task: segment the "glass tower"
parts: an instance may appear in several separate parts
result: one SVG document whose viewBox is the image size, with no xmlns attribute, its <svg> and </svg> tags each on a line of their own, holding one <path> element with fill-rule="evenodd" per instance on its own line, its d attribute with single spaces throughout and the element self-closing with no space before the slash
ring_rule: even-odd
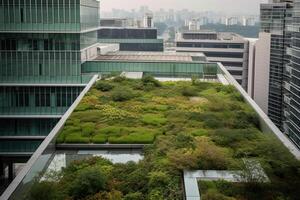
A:
<svg viewBox="0 0 300 200">
<path fill-rule="evenodd" d="M 74 101 L 91 78 L 81 74 L 81 65 L 97 52 L 97 31 L 100 25 L 99 12 L 99 2 L 95 0 L 0 0 L 0 164 L 0 172 L 2 173 L 8 156 L 30 156 L 52 129 L 60 118 Z"/>
<path fill-rule="evenodd" d="M 287 52 L 291 57 L 289 65 L 287 65 L 286 72 L 288 75 L 289 79 L 287 83 L 290 87 L 290 90 L 287 90 L 284 98 L 286 106 L 285 111 L 286 115 L 286 119 L 284 125 L 285 131 L 298 147 L 300 148 L 300 58 L 300 0 L 294 0 L 293 17 L 293 21 L 291 26 L 289 27 L 292 32 L 292 37 L 291 48 L 289 48 Z"/>
<path fill-rule="evenodd" d="M 271 49 L 269 83 L 269 95 L 268 110 L 268 114 L 271 120 L 283 131 L 283 122 L 285 117 L 283 108 L 284 106 L 284 95 L 286 88 L 285 81 L 287 78 L 285 72 L 285 67 L 289 62 L 290 57 L 287 53 L 287 49 L 290 45 L 291 39 L 291 33 L 287 27 L 291 23 L 292 15 L 292 0 L 274 0 L 273 3 L 263 4 L 261 6 L 261 32 L 271 33 Z"/>
</svg>

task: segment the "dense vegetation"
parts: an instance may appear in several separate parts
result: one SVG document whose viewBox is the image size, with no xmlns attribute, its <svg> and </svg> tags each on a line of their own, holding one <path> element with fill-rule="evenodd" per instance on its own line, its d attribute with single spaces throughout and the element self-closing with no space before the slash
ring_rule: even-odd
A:
<svg viewBox="0 0 300 200">
<path fill-rule="evenodd" d="M 74 162 L 47 181 L 37 182 L 28 193 L 27 199 L 34 200 L 40 199 L 97 200 L 178 200 L 183 198 L 181 175 L 183 169 L 233 170 L 242 169 L 242 158 L 254 158 L 259 160 L 271 180 L 269 184 L 254 184 L 244 189 L 247 193 L 264 194 L 257 198 L 253 198 L 236 192 L 228 193 L 224 190 L 207 186 L 204 192 L 206 199 L 233 199 L 297 199 L 299 195 L 297 190 L 300 186 L 300 165 L 274 136 L 261 133 L 258 127 L 258 120 L 256 114 L 243 100 L 239 93 L 232 87 L 214 83 L 194 82 L 161 83 L 150 77 L 146 77 L 141 80 L 129 80 L 119 77 L 115 79 L 99 81 L 95 86 L 86 96 L 67 122 L 65 127 L 57 139 L 58 143 L 140 143 L 151 144 L 145 147 L 144 159 L 138 163 L 114 164 L 102 158 L 95 158 Z M 228 186 L 229 190 L 236 190 Z"/>
</svg>

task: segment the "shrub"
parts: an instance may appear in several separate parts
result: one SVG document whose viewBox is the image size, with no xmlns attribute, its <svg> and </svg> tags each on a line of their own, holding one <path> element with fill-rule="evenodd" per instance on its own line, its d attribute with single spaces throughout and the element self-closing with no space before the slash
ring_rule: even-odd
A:
<svg viewBox="0 0 300 200">
<path fill-rule="evenodd" d="M 102 81 L 98 81 L 100 82 L 97 82 L 95 87 L 99 90 L 103 92 L 106 92 L 111 90 L 115 87 L 114 86 L 108 83 Z"/>
<path fill-rule="evenodd" d="M 232 197 L 228 197 L 222 194 L 215 190 L 208 190 L 208 192 L 202 196 L 202 199 L 205 200 L 234 200 L 236 199 Z"/>
<path fill-rule="evenodd" d="M 134 193 L 130 193 L 124 196 L 124 200 L 143 200 L 144 198 L 143 194 L 140 192 L 136 192 Z"/>
<path fill-rule="evenodd" d="M 213 142 L 210 141 L 210 139 L 203 137 L 199 137 L 201 138 L 196 138 L 196 146 L 195 151 L 194 153 L 198 160 L 197 164 L 199 169 L 204 169 L 211 170 L 209 169 L 220 170 L 225 170 L 231 163 L 231 156 L 228 152 L 227 149 L 216 146 Z"/>
<path fill-rule="evenodd" d="M 76 199 L 80 199 L 89 195 L 92 195 L 97 193 L 100 191 L 105 189 L 106 182 L 107 178 L 106 177 L 99 169 L 89 167 L 82 170 L 80 170 L 74 181 L 70 184 L 69 193 L 70 195 Z"/>
<path fill-rule="evenodd" d="M 216 130 L 212 137 L 213 137 L 213 141 L 220 145 L 229 147 L 233 147 L 238 143 L 245 141 L 249 141 L 253 140 L 258 139 L 259 135 L 259 133 L 257 130 L 253 129 L 219 129 L 217 130 Z"/>
<path fill-rule="evenodd" d="M 119 83 L 124 81 L 128 79 L 124 76 L 116 76 L 113 80 L 113 82 L 115 82 Z"/>
<path fill-rule="evenodd" d="M 179 133 L 178 135 L 177 133 L 175 140 L 176 138 L 175 145 L 178 148 L 185 148 L 190 147 L 188 148 L 194 147 L 194 139 L 191 134 L 189 134 Z"/>
<path fill-rule="evenodd" d="M 188 87 L 184 87 L 181 92 L 182 95 L 188 97 L 192 97 L 197 96 L 197 92 L 193 87 L 187 86 Z"/>
<path fill-rule="evenodd" d="M 150 172 L 149 175 L 149 188 L 156 188 L 161 189 L 165 188 L 168 184 L 170 180 L 170 176 L 164 172 L 160 171 L 156 171 L 154 172 Z"/>
<path fill-rule="evenodd" d="M 234 114 L 235 119 L 234 123 L 233 128 L 244 128 L 255 127 L 259 128 L 259 119 L 256 113 L 254 112 L 246 111 L 248 112 L 242 111 L 236 111 Z"/>
<path fill-rule="evenodd" d="M 112 93 L 112 97 L 113 101 L 119 102 L 126 101 L 130 100 L 130 99 L 134 98 L 134 94 L 132 90 L 128 88 L 124 87 L 125 88 L 119 88 L 113 91 Z"/>
<path fill-rule="evenodd" d="M 84 137 L 80 134 L 82 133 L 72 133 L 67 135 L 66 135 L 65 139 L 65 143 L 89 143 L 90 141 L 90 139 L 86 137 Z"/>
<path fill-rule="evenodd" d="M 88 123 L 84 123 L 81 125 L 82 131 L 82 135 L 86 137 L 88 137 L 92 136 L 95 130 L 95 123 L 89 122 Z"/>
<path fill-rule="evenodd" d="M 133 134 L 118 136 L 112 136 L 108 138 L 109 143 L 114 144 L 149 144 L 153 143 L 154 139 L 155 139 L 155 135 L 152 133 L 138 134 L 140 133 L 131 133 Z"/>
<path fill-rule="evenodd" d="M 56 143 L 59 144 L 64 143 L 65 139 L 65 135 L 62 131 L 62 133 L 60 133 L 56 139 Z"/>
<path fill-rule="evenodd" d="M 99 134 L 97 135 L 95 135 L 92 139 L 91 141 L 96 144 L 105 144 L 107 141 L 107 136 Z"/>
<path fill-rule="evenodd" d="M 157 189 L 153 190 L 151 190 L 149 195 L 148 200 L 164 200 L 164 197 L 161 191 Z"/>
<path fill-rule="evenodd" d="M 121 129 L 120 127 L 112 126 L 108 126 L 110 127 L 106 127 L 99 130 L 100 135 L 101 134 L 108 135 L 119 135 L 121 133 Z"/>
<path fill-rule="evenodd" d="M 208 135 L 209 131 L 208 133 L 208 130 L 204 129 L 198 129 L 196 130 L 191 132 L 192 135 L 196 137 L 199 137 Z"/>
<path fill-rule="evenodd" d="M 36 182 L 34 183 L 29 191 L 28 197 L 25 199 L 32 200 L 48 200 L 59 199 L 60 193 L 59 195 L 59 191 L 55 184 L 54 184 L 51 182 L 41 181 L 43 182 Z"/>
<path fill-rule="evenodd" d="M 143 115 L 142 120 L 142 122 L 148 125 L 158 126 L 166 124 L 167 120 L 163 115 L 153 114 L 145 114 L 147 115 Z"/>
<path fill-rule="evenodd" d="M 143 85 L 145 86 L 149 85 L 157 87 L 161 87 L 161 83 L 152 76 L 148 75 L 145 75 L 142 79 Z"/>
<path fill-rule="evenodd" d="M 103 117 L 103 113 L 101 111 L 97 110 L 89 110 L 81 112 L 76 112 L 71 115 L 71 118 L 75 119 L 79 119 L 81 123 L 82 122 L 96 122 L 100 119 L 99 118 Z M 78 125 L 80 124 L 75 124 Z"/>
</svg>

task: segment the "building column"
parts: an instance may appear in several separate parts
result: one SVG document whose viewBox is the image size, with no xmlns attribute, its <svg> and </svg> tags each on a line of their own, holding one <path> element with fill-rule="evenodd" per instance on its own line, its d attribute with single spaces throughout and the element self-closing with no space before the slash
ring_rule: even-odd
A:
<svg viewBox="0 0 300 200">
<path fill-rule="evenodd" d="M 0 162 L 0 180 L 3 176 L 4 178 L 5 173 L 5 169 L 4 164 L 1 160 Z"/>
<path fill-rule="evenodd" d="M 11 182 L 14 178 L 14 171 L 13 162 L 9 162 L 8 165 L 8 178 Z"/>
</svg>

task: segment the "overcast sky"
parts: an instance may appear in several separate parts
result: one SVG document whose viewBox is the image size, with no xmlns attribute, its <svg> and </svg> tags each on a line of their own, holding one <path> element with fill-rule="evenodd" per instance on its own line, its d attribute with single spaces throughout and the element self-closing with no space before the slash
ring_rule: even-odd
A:
<svg viewBox="0 0 300 200">
<path fill-rule="evenodd" d="M 154 10 L 158 10 L 159 8 L 170 9 L 181 9 L 186 8 L 191 10 L 204 11 L 222 11 L 228 13 L 248 13 L 259 14 L 259 3 L 268 1 L 266 0 L 101 0 L 101 9 L 104 11 L 109 11 L 113 8 L 120 9 L 126 9 L 126 10 L 138 8 L 143 5 L 149 6 L 150 9 Z"/>
</svg>

